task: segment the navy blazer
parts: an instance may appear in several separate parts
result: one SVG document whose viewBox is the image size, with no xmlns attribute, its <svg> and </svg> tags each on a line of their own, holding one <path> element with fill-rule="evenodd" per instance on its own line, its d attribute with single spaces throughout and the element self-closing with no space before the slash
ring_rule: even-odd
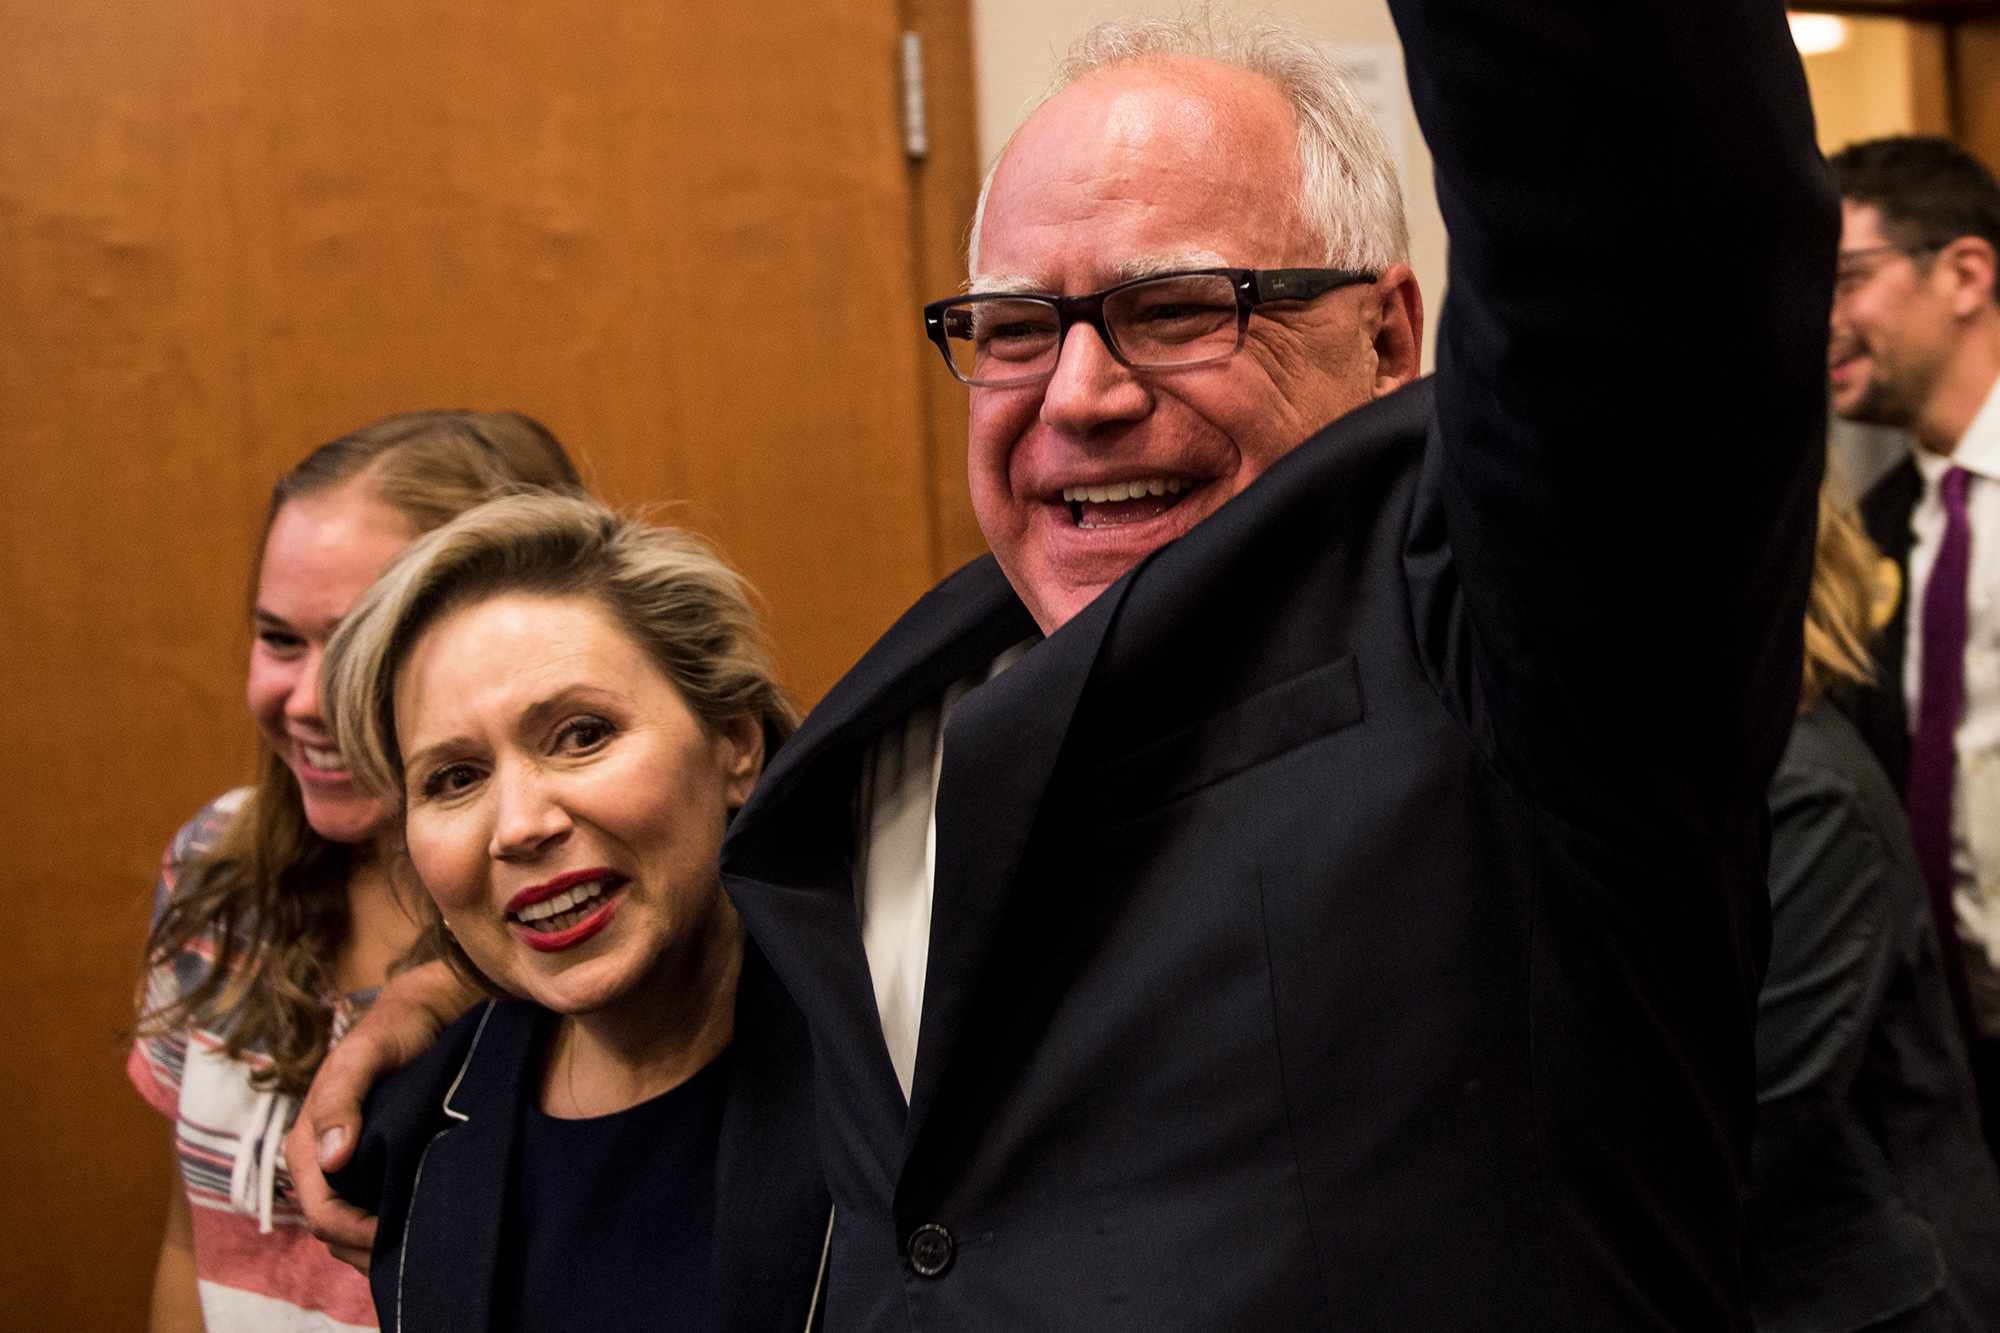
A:
<svg viewBox="0 0 2000 1333">
<path fill-rule="evenodd" d="M 486 1001 L 451 1026 L 430 1051 L 371 1092 L 355 1157 L 331 1182 L 340 1196 L 380 1217 L 369 1273 L 379 1319 L 390 1333 L 475 1332 L 495 1326 L 492 1305 L 507 1193 L 523 1109 L 536 1094 L 536 1059 L 555 1017 L 524 1000 Z M 716 1272 L 721 1328 L 734 1331 L 806 1330 L 816 1311 L 830 1213 L 809 1137 L 810 1058 L 799 1019 L 753 948 L 746 951 L 716 1165 Z"/>
<path fill-rule="evenodd" d="M 855 910 L 856 786 L 870 746 L 1034 627 L 994 562 L 979 560 L 922 599 L 829 694 L 773 763 L 724 847 L 725 886 L 811 1025 L 827 1178 L 836 1206 L 827 1321 L 835 1330 L 1742 1328 L 1742 1207 L 1752 1110 L 1751 1022 L 1766 939 L 1764 789 L 1792 720 L 1824 423 L 1824 339 L 1837 221 L 1780 7 L 1757 0 L 1393 1 L 1419 117 L 1432 147 L 1453 251 L 1435 376 L 1333 423 L 958 704 L 944 733 L 929 960 L 911 1097 L 905 1108 L 883 1039 Z"/>
</svg>

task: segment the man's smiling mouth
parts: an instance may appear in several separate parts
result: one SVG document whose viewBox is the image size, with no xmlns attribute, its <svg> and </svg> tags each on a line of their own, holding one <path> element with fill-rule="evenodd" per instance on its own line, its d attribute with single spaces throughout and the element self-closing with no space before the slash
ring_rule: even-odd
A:
<svg viewBox="0 0 2000 1333">
<path fill-rule="evenodd" d="M 1068 506 L 1073 526 L 1086 529 L 1127 525 L 1156 517 L 1175 506 L 1192 488 L 1191 484 L 1179 478 L 1154 477 L 1099 485 L 1079 485 L 1062 488 L 1062 499 Z"/>
</svg>

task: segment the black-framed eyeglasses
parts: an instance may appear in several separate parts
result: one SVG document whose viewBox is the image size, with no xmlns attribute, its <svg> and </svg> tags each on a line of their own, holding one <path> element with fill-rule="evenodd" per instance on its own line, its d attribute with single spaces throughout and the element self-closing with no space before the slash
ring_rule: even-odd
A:
<svg viewBox="0 0 2000 1333">
<path fill-rule="evenodd" d="M 1256 269 L 1211 267 L 1129 280 L 1093 293 L 1067 297 L 1040 294 L 978 293 L 931 302 L 923 308 L 926 331 L 958 381 L 977 387 L 1021 386 L 1046 380 L 1054 374 L 1068 330 L 1080 321 L 1094 328 L 1115 360 L 1136 371 L 1175 370 L 1227 359 L 1241 347 L 1251 312 L 1268 303 L 1309 301 L 1335 289 L 1376 281 L 1377 273 L 1331 268 Z"/>
<path fill-rule="evenodd" d="M 1914 260 L 1928 254 L 1935 254 L 1943 248 L 1940 244 L 1928 243 L 1909 245 L 1883 243 L 1839 252 L 1836 257 L 1836 271 L 1834 285 L 1834 296 L 1837 300 L 1852 293 L 1873 274 L 1878 266 L 1873 261 L 1887 254 L 1903 255 Z"/>
</svg>

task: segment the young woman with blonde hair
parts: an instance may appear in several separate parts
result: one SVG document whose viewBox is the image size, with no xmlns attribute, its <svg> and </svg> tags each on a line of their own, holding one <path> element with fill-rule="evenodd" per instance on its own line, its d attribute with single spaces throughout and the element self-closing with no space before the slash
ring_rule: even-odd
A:
<svg viewBox="0 0 2000 1333">
<path fill-rule="evenodd" d="M 416 938 L 417 925 L 390 882 L 383 806 L 358 788 L 319 710 L 319 669 L 325 646 L 352 603 L 411 540 L 496 493 L 523 488 L 579 489 L 576 471 L 557 440 L 537 421 L 509 412 L 418 412 L 389 418 L 320 446 L 275 483 L 255 563 L 247 702 L 262 739 L 255 781 L 213 801 L 176 834 L 164 857 L 129 1076 L 148 1101 L 173 1120 L 177 1171 L 152 1299 L 152 1329 L 259 1330 L 373 1326 L 366 1285 L 303 1230 L 281 1157 L 281 1139 L 320 1060 Z"/>
</svg>

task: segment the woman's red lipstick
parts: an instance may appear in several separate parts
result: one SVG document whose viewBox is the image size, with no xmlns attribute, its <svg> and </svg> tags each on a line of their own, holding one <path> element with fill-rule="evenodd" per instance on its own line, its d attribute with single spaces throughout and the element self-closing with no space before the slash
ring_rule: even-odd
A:
<svg viewBox="0 0 2000 1333">
<path fill-rule="evenodd" d="M 624 880 L 606 867 L 595 867 L 566 873 L 519 892 L 508 901 L 506 911 L 515 935 L 530 947 L 543 952 L 558 952 L 574 947 L 597 934 L 610 923 L 622 899 L 617 892 Z M 521 911 L 580 885 L 603 882 L 603 894 L 594 910 L 574 925 L 559 931 L 541 931 L 517 918 Z"/>
<path fill-rule="evenodd" d="M 521 890 L 508 901 L 504 910 L 510 915 L 518 915 L 522 909 L 552 897 L 580 884 L 617 878 L 614 872 L 607 867 L 594 867 L 567 872 L 543 883 Z"/>
</svg>

